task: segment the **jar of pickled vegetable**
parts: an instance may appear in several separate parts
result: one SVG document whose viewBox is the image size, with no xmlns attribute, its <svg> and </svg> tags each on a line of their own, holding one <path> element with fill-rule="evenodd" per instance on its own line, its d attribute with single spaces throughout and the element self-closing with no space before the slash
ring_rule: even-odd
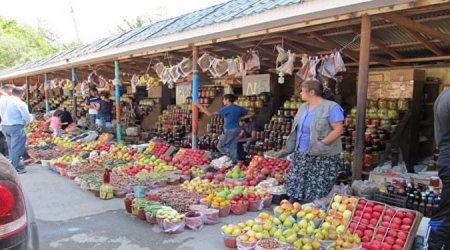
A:
<svg viewBox="0 0 450 250">
<path fill-rule="evenodd" d="M 388 108 L 391 110 L 398 110 L 398 101 L 396 100 L 389 100 L 388 104 Z"/>
<path fill-rule="evenodd" d="M 378 101 L 376 100 L 369 100 L 368 103 L 368 108 L 371 109 L 377 109 L 378 107 Z"/>
<path fill-rule="evenodd" d="M 401 111 L 408 111 L 409 109 L 409 100 L 405 98 L 403 98 L 398 100 L 398 110 Z"/>
<path fill-rule="evenodd" d="M 378 108 L 381 109 L 386 109 L 388 108 L 388 104 L 386 99 L 379 99 L 378 102 Z"/>
</svg>

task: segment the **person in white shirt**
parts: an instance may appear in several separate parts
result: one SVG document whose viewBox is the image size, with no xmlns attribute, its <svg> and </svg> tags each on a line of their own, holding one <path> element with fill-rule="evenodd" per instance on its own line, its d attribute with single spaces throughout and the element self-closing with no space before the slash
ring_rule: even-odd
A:
<svg viewBox="0 0 450 250">
<path fill-rule="evenodd" d="M 24 94 L 24 89 L 16 87 L 12 89 L 12 95 L 5 98 L 5 96 L 0 99 L 0 116 L 2 120 L 2 131 L 5 136 L 8 145 L 9 157 L 18 174 L 26 173 L 25 168 L 19 157 L 25 154 L 26 135 L 24 125 L 32 120 L 26 103 L 22 101 Z"/>
</svg>

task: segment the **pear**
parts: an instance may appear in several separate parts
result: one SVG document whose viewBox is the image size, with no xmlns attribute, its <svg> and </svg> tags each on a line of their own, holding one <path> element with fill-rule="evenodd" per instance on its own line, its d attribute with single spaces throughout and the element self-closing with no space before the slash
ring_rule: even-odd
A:
<svg viewBox="0 0 450 250">
<path fill-rule="evenodd" d="M 271 236 L 268 231 L 263 231 L 263 237 L 266 238 L 270 238 Z"/>
<path fill-rule="evenodd" d="M 270 237 L 274 237 L 274 235 L 277 230 L 276 228 L 271 228 L 269 232 L 270 236 Z"/>
<path fill-rule="evenodd" d="M 274 218 L 273 223 L 276 225 L 281 225 L 282 224 L 279 218 Z"/>
<path fill-rule="evenodd" d="M 315 228 L 310 226 L 308 226 L 306 230 L 307 234 L 311 234 L 314 233 Z"/>
<path fill-rule="evenodd" d="M 291 229 L 287 229 L 289 230 L 285 230 L 283 233 L 283 236 L 288 237 L 296 233 L 295 232 L 295 231 Z"/>
<path fill-rule="evenodd" d="M 296 234 L 293 234 L 287 237 L 286 238 L 286 242 L 290 244 L 293 244 L 297 239 L 297 238 Z"/>
<path fill-rule="evenodd" d="M 313 248 L 311 244 L 309 243 L 304 245 L 303 244 L 302 250 L 313 250 Z"/>
<path fill-rule="evenodd" d="M 273 234 L 273 238 L 274 237 L 278 239 L 283 235 L 283 231 L 280 229 L 279 229 Z"/>
<path fill-rule="evenodd" d="M 319 240 L 315 239 L 316 240 L 313 240 L 311 244 L 314 250 L 319 250 L 321 247 L 321 242 L 320 244 Z"/>
<path fill-rule="evenodd" d="M 300 239 L 296 241 L 295 241 L 293 245 L 294 245 L 294 247 L 298 248 L 296 249 L 301 249 L 303 244 L 302 245 L 302 240 Z"/>
<path fill-rule="evenodd" d="M 279 236 L 281 237 L 277 239 L 281 242 L 287 243 L 286 242 L 286 238 L 283 236 Z"/>
</svg>

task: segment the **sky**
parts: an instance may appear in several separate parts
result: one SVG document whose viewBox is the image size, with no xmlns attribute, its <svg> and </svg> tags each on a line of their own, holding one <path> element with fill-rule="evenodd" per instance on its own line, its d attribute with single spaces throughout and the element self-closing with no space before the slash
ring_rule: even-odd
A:
<svg viewBox="0 0 450 250">
<path fill-rule="evenodd" d="M 40 24 L 54 33 L 58 36 L 60 41 L 66 43 L 77 40 L 74 22 L 71 13 L 71 6 L 72 6 L 78 30 L 79 37 L 82 43 L 88 43 L 111 35 L 116 29 L 118 25 L 124 24 L 123 18 L 134 19 L 138 16 L 142 16 L 154 19 L 165 19 L 208 7 L 220 3 L 228 1 L 226 0 L 165 0 L 161 1 L 157 0 L 93 0 L 14 0 L 12 1 L 2 1 L 0 9 L 0 16 L 4 18 L 17 20 L 20 24 L 26 24 L 36 28 Z"/>
</svg>

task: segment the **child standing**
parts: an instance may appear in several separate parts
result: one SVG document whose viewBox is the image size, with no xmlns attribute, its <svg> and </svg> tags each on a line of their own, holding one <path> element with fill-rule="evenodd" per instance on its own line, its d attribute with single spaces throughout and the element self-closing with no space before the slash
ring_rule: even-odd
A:
<svg viewBox="0 0 450 250">
<path fill-rule="evenodd" d="M 56 110 L 50 120 L 50 127 L 53 131 L 53 136 L 55 137 L 59 137 L 62 135 L 62 131 L 61 127 L 62 127 L 61 121 L 61 117 L 63 113 L 61 110 Z"/>
</svg>

